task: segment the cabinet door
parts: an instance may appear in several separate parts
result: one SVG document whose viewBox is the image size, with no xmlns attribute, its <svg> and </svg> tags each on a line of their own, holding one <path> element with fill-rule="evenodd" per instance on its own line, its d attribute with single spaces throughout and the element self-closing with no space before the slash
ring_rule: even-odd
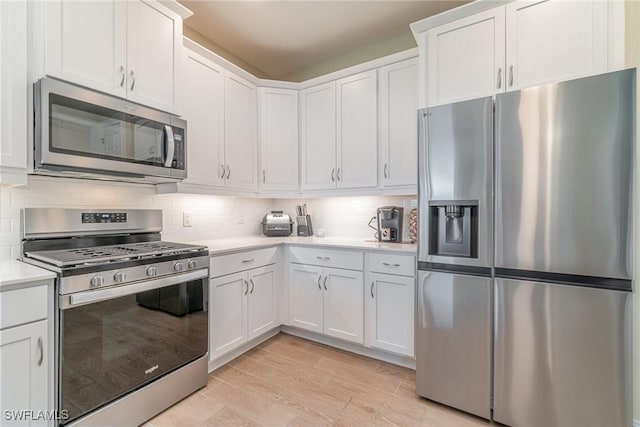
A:
<svg viewBox="0 0 640 427">
<path fill-rule="evenodd" d="M 316 332 L 323 333 L 323 293 L 321 281 L 322 277 L 322 268 L 312 266 L 297 264 L 290 264 L 289 287 L 289 301 L 290 325 Z"/>
<path fill-rule="evenodd" d="M 300 91 L 301 103 L 301 186 L 304 189 L 322 189 L 335 188 L 336 184 L 336 90 L 335 81 Z"/>
<path fill-rule="evenodd" d="M 69 0 L 53 0 L 45 2 L 46 12 L 46 73 L 50 75 L 104 92 L 124 97 L 126 93 L 126 69 L 127 7 L 133 3 L 116 0 L 83 1 Z"/>
<path fill-rule="evenodd" d="M 3 1 L 0 4 L 0 69 L 0 183 L 26 183 L 27 153 L 27 37 L 27 2 Z"/>
<path fill-rule="evenodd" d="M 257 91 L 254 85 L 230 73 L 225 74 L 225 122 L 224 126 L 225 142 L 225 161 L 227 169 L 226 185 L 236 188 L 257 190 Z"/>
<path fill-rule="evenodd" d="M 187 138 L 188 142 L 187 159 L 188 183 L 223 186 L 223 160 L 223 103 L 224 99 L 223 70 L 211 62 L 195 53 L 185 49 L 184 60 L 184 72 L 185 76 L 183 98 L 182 102 L 185 118 L 188 124 Z"/>
<path fill-rule="evenodd" d="M 336 172 L 337 184 L 340 188 L 375 187 L 377 182 L 377 70 L 373 70 L 338 80 L 336 84 L 337 92 L 337 162 L 338 168 Z"/>
<path fill-rule="evenodd" d="M 210 311 L 209 315 L 210 327 L 210 360 L 214 360 L 221 355 L 239 346 L 247 341 L 247 297 L 249 286 L 246 272 L 242 272 L 210 280 Z"/>
<path fill-rule="evenodd" d="M 381 181 L 383 186 L 409 185 L 417 186 L 417 144 L 418 72 L 417 59 L 414 58 L 384 67 L 379 70 L 379 140 L 381 147 Z"/>
<path fill-rule="evenodd" d="M 362 344 L 364 343 L 363 282 L 363 272 L 329 268 L 325 268 L 322 281 L 324 290 L 324 325 L 323 332 L 327 335 Z"/>
<path fill-rule="evenodd" d="M 261 188 L 267 190 L 294 190 L 298 188 L 298 91 L 294 90 L 265 88 L 260 88 L 260 154 L 261 164 L 259 180 Z"/>
<path fill-rule="evenodd" d="M 34 411 L 34 415 L 41 411 L 46 411 L 50 409 L 48 405 L 48 372 L 47 337 L 48 329 L 46 320 L 36 322 L 11 328 L 0 331 L 0 395 L 0 412 L 3 418 L 2 424 L 21 426 L 42 425 L 47 425 L 46 421 L 17 420 L 13 419 L 7 420 L 7 411 L 23 412 L 29 410 Z"/>
<path fill-rule="evenodd" d="M 275 278 L 276 269 L 275 265 L 264 267 L 248 271 L 248 279 L 250 287 L 248 298 L 248 339 L 252 339 L 277 326 L 277 286 Z"/>
<path fill-rule="evenodd" d="M 365 282 L 365 298 L 366 302 L 365 309 L 366 345 L 372 347 L 405 355 L 414 358 L 414 325 L 415 319 L 414 315 L 415 299 L 415 278 L 375 273 L 368 273 Z"/>
<path fill-rule="evenodd" d="M 504 90 L 505 38 L 505 7 L 500 7 L 433 28 L 428 32 L 428 63 L 427 67 L 428 91 L 427 97 L 429 105 L 443 104 L 490 95 Z"/>
<path fill-rule="evenodd" d="M 566 80 L 607 71 L 607 2 L 596 0 L 575 1 L 545 0 L 532 2 L 516 2 L 506 5 L 507 90 L 513 90 L 546 82 Z"/>
<path fill-rule="evenodd" d="M 180 53 L 182 46 L 182 19 L 154 0 L 127 1 L 127 83 L 128 99 L 165 111 L 174 111 L 175 106 L 176 86 L 182 58 Z"/>
</svg>

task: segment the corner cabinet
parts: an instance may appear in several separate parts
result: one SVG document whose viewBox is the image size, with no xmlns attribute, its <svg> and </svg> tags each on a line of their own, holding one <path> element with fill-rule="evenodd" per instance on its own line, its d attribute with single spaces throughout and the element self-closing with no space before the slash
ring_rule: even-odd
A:
<svg viewBox="0 0 640 427">
<path fill-rule="evenodd" d="M 45 30 L 44 40 L 45 74 L 137 102 L 164 111 L 175 112 L 178 89 L 182 42 L 182 17 L 158 1 L 154 0 L 82 2 L 71 0 L 53 0 L 41 3 L 44 8 Z"/>
<path fill-rule="evenodd" d="M 0 184 L 27 184 L 27 101 L 28 93 L 27 70 L 27 3 L 18 1 L 0 1 L 0 8 L 0 75 Z"/>
<path fill-rule="evenodd" d="M 329 83 L 309 88 L 301 91 L 301 179 L 302 190 L 323 190 L 335 188 L 356 188 L 377 187 L 377 70 L 370 70 Z"/>
<path fill-rule="evenodd" d="M 624 49 L 619 46 L 624 43 L 624 15 L 619 9 L 624 7 L 623 2 L 594 0 L 576 1 L 542 0 L 538 1 L 516 1 L 429 29 L 426 38 L 426 45 L 421 52 L 427 62 L 427 95 L 428 105 L 438 105 L 556 81 L 561 81 L 611 71 L 624 66 Z"/>
<path fill-rule="evenodd" d="M 298 136 L 298 90 L 270 88 L 263 87 L 258 89 L 260 111 L 259 116 L 260 137 L 259 142 L 260 153 L 259 184 L 260 189 L 265 191 L 278 190 L 297 190 L 299 178 L 298 173 Z"/>
</svg>

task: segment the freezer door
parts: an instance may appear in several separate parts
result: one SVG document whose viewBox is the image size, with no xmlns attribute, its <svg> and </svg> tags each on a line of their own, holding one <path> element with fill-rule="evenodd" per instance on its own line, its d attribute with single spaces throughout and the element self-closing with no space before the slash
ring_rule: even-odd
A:
<svg viewBox="0 0 640 427">
<path fill-rule="evenodd" d="M 416 346 L 416 390 L 419 395 L 488 419 L 490 415 L 491 369 L 491 278 L 419 270 L 417 339 Z"/>
<path fill-rule="evenodd" d="M 632 167 L 634 156 L 635 70 L 626 70 L 555 84 L 551 84 L 498 95 L 496 103 L 496 175 L 495 267 L 502 268 L 623 279 L 630 279 L 632 272 L 631 248 L 632 242 Z"/>
<path fill-rule="evenodd" d="M 496 317 L 494 388 L 494 420 L 512 426 L 631 426 L 631 293 L 625 292 L 507 279 L 496 279 L 495 299 Z"/>
<path fill-rule="evenodd" d="M 467 101 L 425 109 L 419 111 L 419 186 L 419 227 L 418 250 L 419 260 L 425 262 L 490 267 L 492 260 L 492 229 L 493 207 L 492 191 L 493 181 L 493 101 L 491 96 Z M 477 256 L 471 257 L 437 256 L 429 254 L 429 242 L 428 235 L 432 232 L 429 207 L 434 202 L 442 204 L 456 204 L 465 205 L 477 203 L 477 230 L 472 231 L 477 235 Z"/>
</svg>

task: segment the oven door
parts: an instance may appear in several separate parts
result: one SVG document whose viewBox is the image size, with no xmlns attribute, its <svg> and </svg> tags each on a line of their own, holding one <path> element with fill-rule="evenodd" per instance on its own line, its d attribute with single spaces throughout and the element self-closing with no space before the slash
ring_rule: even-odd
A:
<svg viewBox="0 0 640 427">
<path fill-rule="evenodd" d="M 208 348 L 208 269 L 202 269 L 178 275 L 111 288 L 82 292 L 59 297 L 58 338 L 58 410 L 69 417 L 60 424 L 67 424 L 144 386 L 149 383 L 206 355 Z"/>
<path fill-rule="evenodd" d="M 172 115 L 141 106 L 124 100 L 52 79 L 45 78 L 37 82 L 34 89 L 36 122 L 35 134 L 36 146 L 35 169 L 78 172 L 90 172 L 102 174 L 162 177 L 173 180 L 186 177 L 185 152 L 185 138 L 186 122 Z"/>
</svg>

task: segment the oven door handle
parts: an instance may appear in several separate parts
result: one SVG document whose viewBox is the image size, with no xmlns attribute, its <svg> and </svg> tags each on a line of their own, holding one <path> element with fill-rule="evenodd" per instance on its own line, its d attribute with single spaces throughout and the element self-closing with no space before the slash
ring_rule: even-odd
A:
<svg viewBox="0 0 640 427">
<path fill-rule="evenodd" d="M 60 297 L 60 309 L 64 310 L 69 308 L 107 300 L 146 291 L 205 278 L 209 275 L 208 269 L 200 269 L 202 270 L 193 271 L 186 273 L 128 285 L 105 289 L 88 291 L 73 294 L 68 297 L 64 296 Z"/>
</svg>

